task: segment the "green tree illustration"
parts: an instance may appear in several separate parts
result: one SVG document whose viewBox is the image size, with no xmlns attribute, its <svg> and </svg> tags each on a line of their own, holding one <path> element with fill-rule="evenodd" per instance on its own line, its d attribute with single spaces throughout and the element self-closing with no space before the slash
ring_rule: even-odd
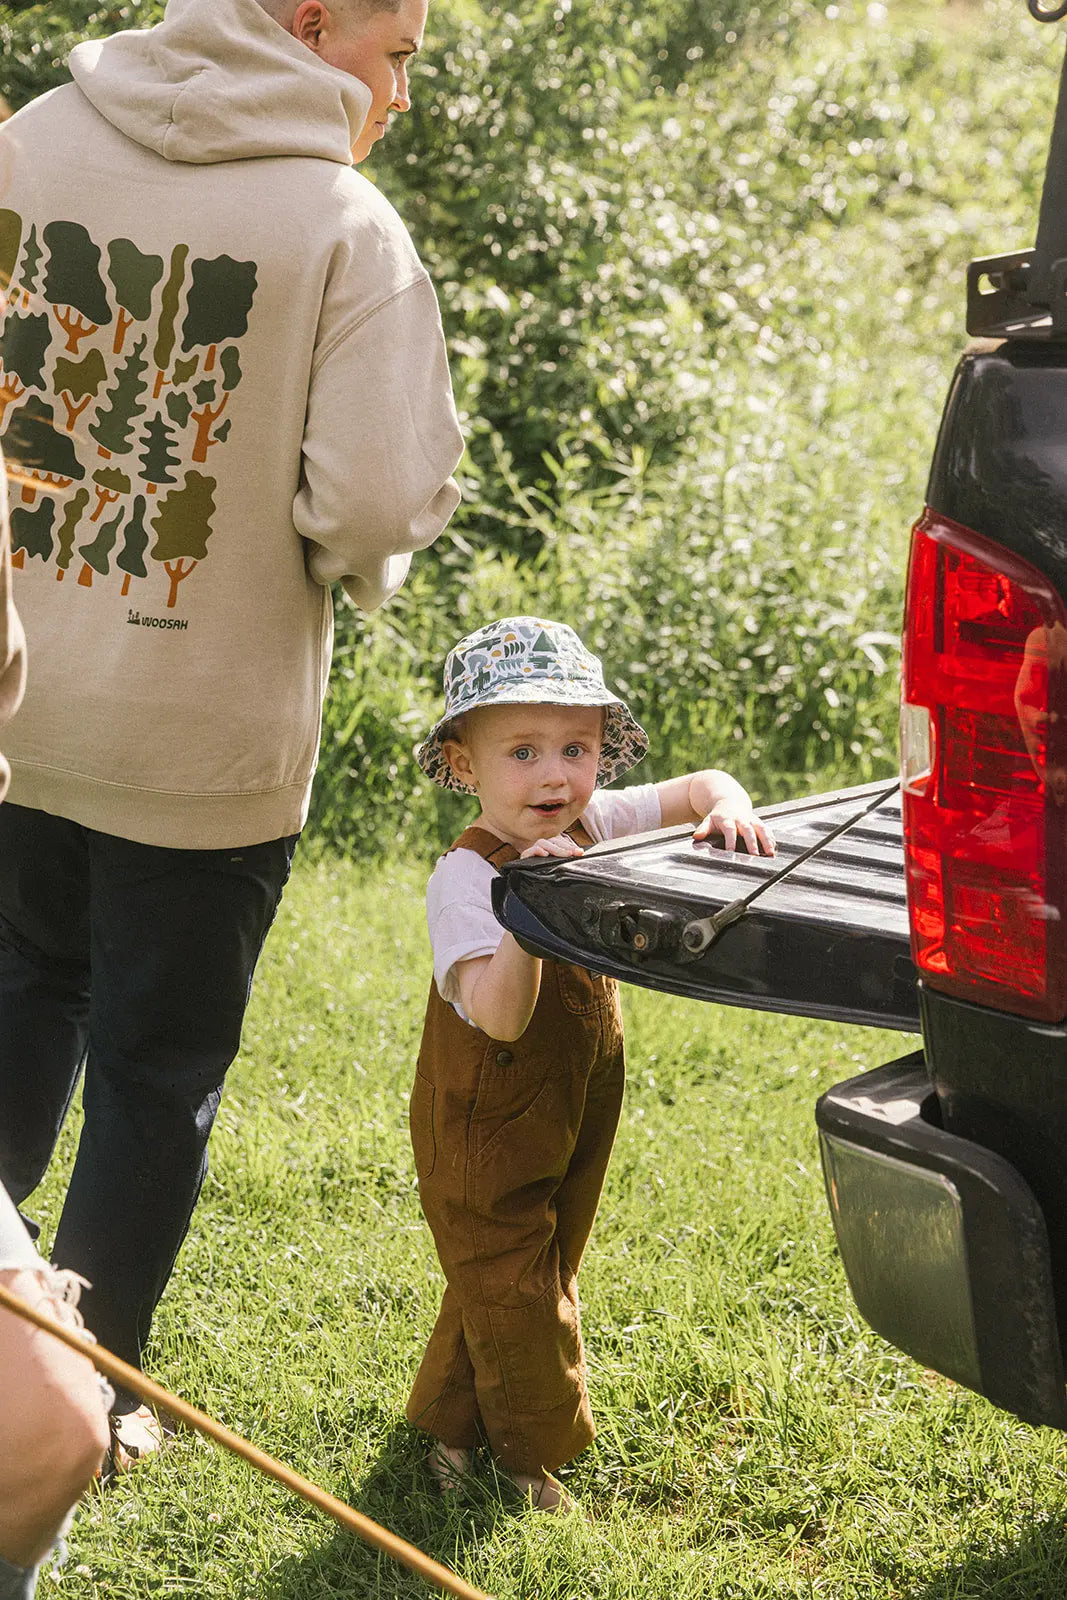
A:
<svg viewBox="0 0 1067 1600">
<path fill-rule="evenodd" d="M 31 512 L 20 506 L 14 508 L 10 518 L 11 531 L 12 567 L 23 568 L 25 555 L 37 556 L 46 563 L 50 556 L 53 543 L 51 531 L 56 511 L 55 501 L 49 497 L 44 499 L 36 510 Z"/>
<path fill-rule="evenodd" d="M 181 244 L 175 247 L 172 253 L 169 275 L 163 291 L 160 317 L 157 329 L 157 336 L 153 350 L 153 360 L 157 372 L 152 398 L 157 398 L 167 381 L 166 372 L 172 357 L 176 335 L 176 321 L 189 251 L 188 245 Z"/>
<path fill-rule="evenodd" d="M 6 296 L 13 279 L 22 237 L 22 218 L 16 211 L 0 207 L 0 296 Z"/>
<path fill-rule="evenodd" d="M 194 387 L 194 398 L 201 409 L 191 412 L 192 420 L 196 423 L 197 433 L 191 459 L 198 463 L 206 462 L 208 449 L 214 444 L 222 441 L 220 437 L 211 438 L 211 430 L 224 411 L 229 399 L 229 393 L 224 393 L 221 402 L 213 406 L 209 403 L 216 398 L 217 386 L 214 380 L 205 380 Z"/>
<path fill-rule="evenodd" d="M 186 315 L 182 329 L 182 348 L 187 351 L 195 346 L 206 346 L 208 354 L 204 364 L 205 373 L 214 369 L 216 346 L 228 339 L 238 338 L 247 332 L 247 321 L 256 291 L 257 271 L 255 262 L 239 262 L 223 254 L 218 259 L 194 259 Z"/>
<path fill-rule="evenodd" d="M 223 387 L 225 391 L 230 392 L 236 388 L 241 380 L 242 374 L 240 363 L 238 345 L 228 345 L 222 351 L 219 358 L 223 374 Z"/>
<path fill-rule="evenodd" d="M 149 571 L 144 563 L 144 554 L 149 546 L 150 535 L 144 523 L 144 514 L 148 506 L 143 494 L 138 494 L 130 516 L 130 522 L 126 523 L 126 537 L 122 548 L 115 559 L 115 565 L 126 574 L 122 582 L 122 594 L 130 594 L 130 578 L 147 578 Z"/>
<path fill-rule="evenodd" d="M 79 552 L 84 558 L 84 563 L 78 578 L 79 586 L 92 587 L 92 576 L 94 571 L 101 576 L 106 576 L 109 571 L 109 556 L 117 541 L 118 533 L 124 519 L 124 511 L 120 509 L 116 516 L 102 525 L 95 539 L 90 543 L 79 546 Z"/>
<path fill-rule="evenodd" d="M 90 491 L 82 486 L 68 502 L 64 514 L 57 536 L 57 581 L 62 581 L 73 557 L 75 535 L 80 519 L 90 500 Z"/>
<path fill-rule="evenodd" d="M 50 253 L 45 275 L 44 294 L 53 309 L 56 320 L 67 336 L 66 349 L 76 356 L 84 339 L 112 321 L 112 314 L 99 268 L 101 253 L 86 229 L 79 223 L 56 221 L 45 225 L 43 236 Z"/>
<path fill-rule="evenodd" d="M 147 364 L 143 354 L 148 338 L 143 334 L 116 373 L 113 386 L 106 391 L 109 407 L 99 411 L 89 430 L 98 443 L 98 453 L 107 459 L 112 453 L 125 454 L 133 449 L 133 441 L 130 435 L 134 418 L 144 413 L 146 407 L 138 401 L 148 385 L 143 377 Z"/>
<path fill-rule="evenodd" d="M 184 428 L 189 422 L 192 412 L 192 406 L 187 395 L 180 393 L 172 393 L 166 397 L 166 408 L 169 416 L 180 428 Z"/>
<path fill-rule="evenodd" d="M 108 504 L 113 503 L 123 494 L 131 492 L 131 479 L 120 469 L 116 468 L 101 468 L 92 475 L 92 481 L 96 484 L 97 504 L 90 519 L 91 524 L 97 522 L 102 515 Z"/>
<path fill-rule="evenodd" d="M 154 414 L 149 420 L 141 439 L 140 476 L 147 486 L 147 494 L 155 494 L 157 485 L 161 483 L 172 483 L 176 481 L 170 469 L 178 464 L 179 457 L 173 448 L 175 441 L 174 432 L 160 414 Z"/>
<path fill-rule="evenodd" d="M 69 434 L 57 427 L 52 408 L 33 394 L 12 417 L 5 438 L 9 480 L 21 484 L 23 502 L 34 504 L 38 489 L 68 488 L 73 481 L 84 479 L 86 471 L 80 462 Z"/>
<path fill-rule="evenodd" d="M 148 575 L 144 557 L 150 537 L 144 525 L 144 517 L 147 503 L 144 496 L 138 495 L 135 500 L 130 518 L 126 526 L 123 548 L 116 560 L 116 566 L 125 573 L 121 594 L 127 595 L 130 587 L 131 577 L 143 578 Z"/>
<path fill-rule="evenodd" d="M 28 307 L 36 295 L 39 269 L 43 251 L 38 239 L 36 226 L 32 225 L 26 238 L 18 287 L 22 291 L 23 305 Z"/>
<path fill-rule="evenodd" d="M 180 489 L 172 490 L 164 497 L 152 522 L 158 538 L 150 553 L 153 560 L 162 561 L 170 578 L 169 609 L 175 605 L 179 585 L 207 555 L 206 545 L 212 531 L 211 517 L 215 510 L 213 494 L 217 482 L 213 478 L 191 471 L 186 476 Z"/>
<path fill-rule="evenodd" d="M 163 275 L 164 266 L 163 257 L 143 254 L 130 240 L 120 238 L 110 242 L 108 249 L 108 275 L 114 287 L 119 309 L 113 351 L 116 355 L 122 353 L 127 332 L 133 321 L 145 321 L 151 314 L 153 291 Z"/>
<path fill-rule="evenodd" d="M 17 376 L 25 387 L 42 387 L 45 358 L 51 338 L 50 324 L 46 313 L 30 316 L 10 314 L 5 322 L 0 347 L 5 371 Z"/>
<path fill-rule="evenodd" d="M 65 406 L 67 414 L 66 430 L 73 432 L 78 419 L 96 395 L 107 374 L 105 360 L 98 348 L 93 345 L 80 362 L 63 356 L 56 360 L 53 375 L 53 387 Z"/>
</svg>

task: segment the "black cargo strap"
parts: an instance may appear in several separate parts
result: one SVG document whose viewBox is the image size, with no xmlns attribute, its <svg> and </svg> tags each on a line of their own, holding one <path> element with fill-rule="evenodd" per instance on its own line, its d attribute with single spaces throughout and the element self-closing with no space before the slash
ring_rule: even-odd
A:
<svg viewBox="0 0 1067 1600">
<path fill-rule="evenodd" d="M 734 900 L 711 916 L 689 921 L 682 930 L 680 959 L 693 960 L 703 954 L 727 928 L 740 920 L 753 902 L 784 879 L 896 794 L 901 786 L 898 779 L 858 811 L 745 895 Z"/>
</svg>

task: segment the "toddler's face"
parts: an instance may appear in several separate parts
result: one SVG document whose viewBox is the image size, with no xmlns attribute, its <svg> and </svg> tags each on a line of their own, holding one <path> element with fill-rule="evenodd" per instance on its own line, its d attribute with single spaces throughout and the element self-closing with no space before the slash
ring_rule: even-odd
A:
<svg viewBox="0 0 1067 1600">
<path fill-rule="evenodd" d="M 564 831 L 582 814 L 594 790 L 602 738 L 603 708 L 536 704 L 479 707 L 463 719 L 462 739 L 445 742 L 444 750 L 459 778 L 476 787 L 484 819 L 489 827 L 520 849 Z"/>
</svg>

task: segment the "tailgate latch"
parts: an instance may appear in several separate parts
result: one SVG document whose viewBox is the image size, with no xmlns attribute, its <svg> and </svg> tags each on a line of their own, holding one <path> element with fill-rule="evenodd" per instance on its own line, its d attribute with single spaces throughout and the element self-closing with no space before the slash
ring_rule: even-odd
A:
<svg viewBox="0 0 1067 1600">
<path fill-rule="evenodd" d="M 589 898 L 583 906 L 581 916 L 583 927 L 597 938 L 605 948 L 624 955 L 636 964 L 651 955 L 672 955 L 678 950 L 684 921 L 673 913 L 617 902 L 604 903 Z"/>
</svg>

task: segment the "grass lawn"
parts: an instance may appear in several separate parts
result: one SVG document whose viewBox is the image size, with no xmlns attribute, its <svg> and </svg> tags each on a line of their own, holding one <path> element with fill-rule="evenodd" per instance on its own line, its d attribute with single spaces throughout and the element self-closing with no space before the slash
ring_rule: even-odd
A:
<svg viewBox="0 0 1067 1600">
<path fill-rule="evenodd" d="M 388 881 L 368 881 L 343 862 L 300 864 L 265 953 L 244 1039 L 214 1135 L 212 1172 L 159 1320 L 150 1368 L 162 1381 L 502 1600 L 759 1600 L 764 1597 L 1050 1600 L 1067 1592 L 1064 1446 L 1055 1434 L 1037 1434 L 888 1349 L 858 1320 L 846 1292 L 822 1192 L 812 1108 L 823 1086 L 909 1048 L 911 1038 L 708 1007 L 633 990 L 626 992 L 631 1087 L 619 1142 L 583 1278 L 585 1328 L 599 1440 L 564 1476 L 589 1516 L 555 1520 L 519 1510 L 486 1469 L 459 1503 L 445 1505 L 428 1484 L 419 1441 L 401 1416 L 442 1283 L 418 1206 L 407 1142 L 406 1103 L 428 976 L 419 868 L 398 867 Z M 61 1580 L 43 1579 L 41 1595 L 307 1600 L 312 1596 L 416 1597 L 425 1587 L 235 1460 L 190 1437 L 78 1514 Z M 73 1144 L 73 1127 L 36 1209 L 50 1231 Z"/>
</svg>

